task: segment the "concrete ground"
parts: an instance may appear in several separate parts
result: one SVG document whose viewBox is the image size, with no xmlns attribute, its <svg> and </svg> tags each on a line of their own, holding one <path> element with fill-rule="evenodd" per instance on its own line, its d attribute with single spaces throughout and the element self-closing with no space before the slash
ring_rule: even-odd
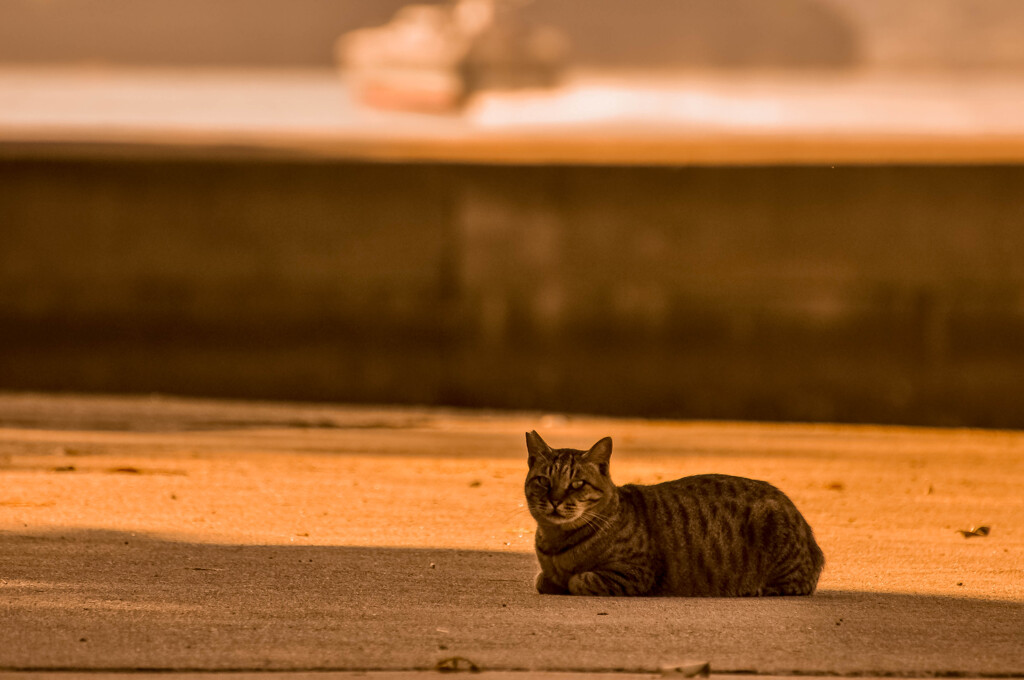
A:
<svg viewBox="0 0 1024 680">
<path fill-rule="evenodd" d="M 664 667 L 706 660 L 714 674 L 906 676 L 1024 676 L 1024 432 L 620 420 L 545 415 L 191 401 L 173 399 L 0 395 L 0 673 L 15 678 L 120 677 L 124 671 L 188 672 L 188 678 L 250 676 L 258 670 L 315 673 L 315 678 L 350 678 L 356 670 L 381 680 L 403 679 L 458 655 L 498 680 L 544 671 L 653 673 Z M 523 506 L 524 431 L 536 428 L 551 445 L 584 447 L 609 434 L 616 441 L 611 473 L 618 483 L 652 482 L 711 470 L 769 480 L 790 495 L 811 523 L 828 560 L 817 595 L 805 599 L 610 599 L 540 596 L 533 591 L 532 520 Z M 989 536 L 965 538 L 957 531 L 989 525 Z"/>
</svg>

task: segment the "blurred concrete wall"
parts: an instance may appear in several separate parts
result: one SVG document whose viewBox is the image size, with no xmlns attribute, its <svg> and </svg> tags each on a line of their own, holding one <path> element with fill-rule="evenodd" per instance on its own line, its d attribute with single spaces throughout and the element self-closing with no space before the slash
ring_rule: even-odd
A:
<svg viewBox="0 0 1024 680">
<path fill-rule="evenodd" d="M 1019 395 L 1024 376 L 1024 175 L 1022 167 L 736 167 L 732 168 L 492 167 L 414 164 L 36 159 L 10 157 L 0 162 L 0 388 L 120 391 L 550 409 L 656 416 L 858 421 L 1024 427 Z"/>
<path fill-rule="evenodd" d="M 633 0 L 537 0 L 523 4 L 523 15 L 561 27 L 573 40 L 576 62 L 580 66 L 715 68 L 773 67 L 931 69 L 1024 69 L 1024 5 L 1016 0 Z M 75 62 L 127 64 L 267 66 L 331 66 L 333 39 L 350 29 L 384 23 L 404 1 L 398 0 L 3 0 L 0 4 L 0 62 Z"/>
</svg>

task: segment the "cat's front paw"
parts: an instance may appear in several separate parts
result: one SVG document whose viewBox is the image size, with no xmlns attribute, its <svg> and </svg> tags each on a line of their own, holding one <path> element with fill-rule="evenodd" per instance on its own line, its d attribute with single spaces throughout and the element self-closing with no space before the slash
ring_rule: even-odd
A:
<svg viewBox="0 0 1024 680">
<path fill-rule="evenodd" d="M 588 571 L 572 575 L 568 582 L 569 592 L 574 595 L 597 596 L 605 596 L 611 594 L 603 579 L 596 573 Z"/>
<path fill-rule="evenodd" d="M 542 571 L 537 574 L 535 581 L 535 586 L 539 594 L 544 594 L 559 595 L 568 593 L 566 589 L 549 578 Z"/>
</svg>

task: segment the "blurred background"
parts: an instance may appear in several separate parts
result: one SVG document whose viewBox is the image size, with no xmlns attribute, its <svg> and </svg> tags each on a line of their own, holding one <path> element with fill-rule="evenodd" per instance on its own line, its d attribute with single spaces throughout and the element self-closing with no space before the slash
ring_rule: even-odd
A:
<svg viewBox="0 0 1024 680">
<path fill-rule="evenodd" d="M 1024 427 L 1024 114 L 1024 4 L 1011 0 L 476 0 L 412 4 L 389 0 L 4 0 L 0 5 L 0 390 L 143 393 L 518 409 L 660 417 Z"/>
</svg>

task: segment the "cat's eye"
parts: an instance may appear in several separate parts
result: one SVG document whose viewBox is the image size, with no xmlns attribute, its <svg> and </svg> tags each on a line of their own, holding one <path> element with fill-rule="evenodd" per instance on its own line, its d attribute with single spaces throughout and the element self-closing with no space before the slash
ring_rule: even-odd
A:
<svg viewBox="0 0 1024 680">
<path fill-rule="evenodd" d="M 547 478 L 543 477 L 534 477 L 532 482 L 542 487 L 546 488 L 550 487 L 550 482 Z"/>
<path fill-rule="evenodd" d="M 581 480 L 574 480 L 570 485 L 571 488 L 575 490 L 581 489 L 587 483 Z"/>
</svg>

